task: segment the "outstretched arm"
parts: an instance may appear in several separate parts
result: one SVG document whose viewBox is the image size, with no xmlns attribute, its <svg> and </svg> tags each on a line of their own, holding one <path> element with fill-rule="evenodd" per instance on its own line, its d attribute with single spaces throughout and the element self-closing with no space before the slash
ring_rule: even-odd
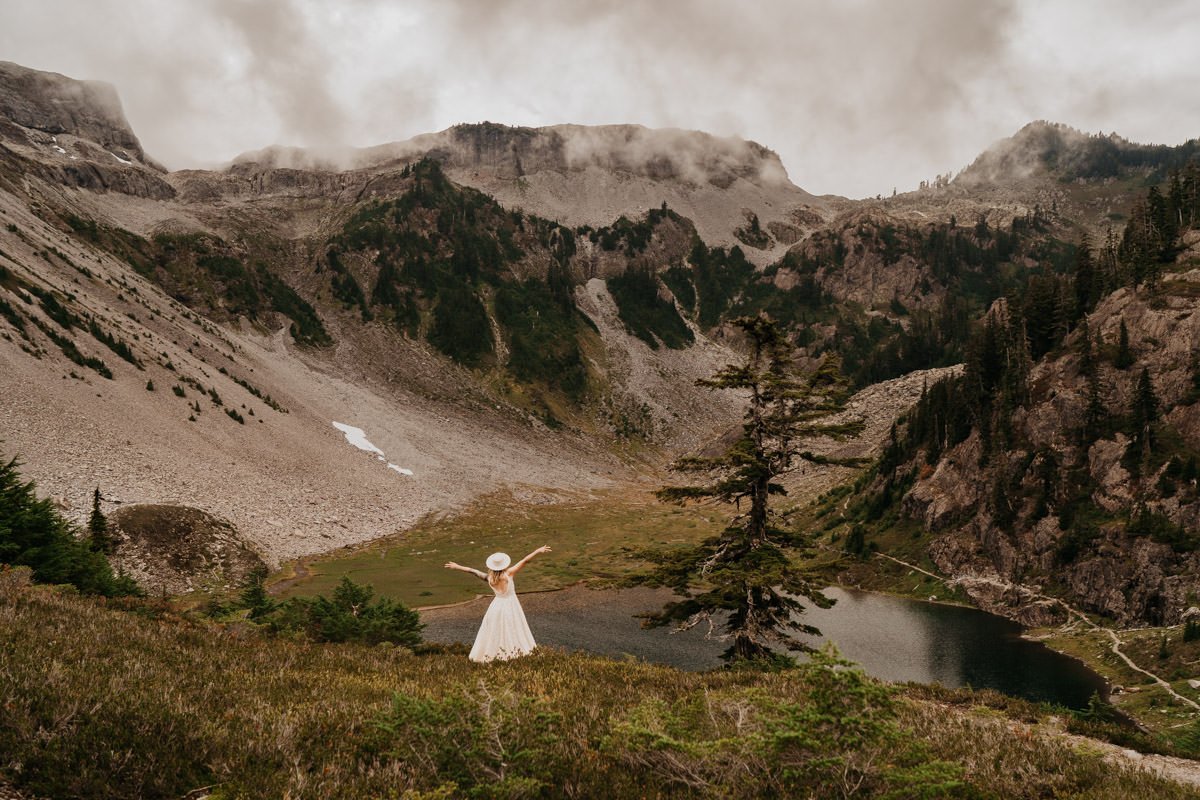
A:
<svg viewBox="0 0 1200 800">
<path fill-rule="evenodd" d="M 551 552 L 550 546 L 541 546 L 510 567 L 506 572 L 510 575 L 515 575 L 523 566 L 540 553 Z"/>
<path fill-rule="evenodd" d="M 450 569 L 468 573 L 474 575 L 479 578 L 486 580 L 488 576 L 483 572 L 473 568 L 463 566 L 454 562 L 447 562 L 443 567 Z"/>
</svg>

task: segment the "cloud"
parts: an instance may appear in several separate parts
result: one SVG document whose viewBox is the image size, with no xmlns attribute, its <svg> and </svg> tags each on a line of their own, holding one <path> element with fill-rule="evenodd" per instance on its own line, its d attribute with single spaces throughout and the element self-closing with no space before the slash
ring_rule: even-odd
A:
<svg viewBox="0 0 1200 800">
<path fill-rule="evenodd" d="M 0 59 L 117 84 L 131 122 L 148 152 L 174 167 L 216 162 L 271 144 L 366 146 L 485 118 L 506 124 L 637 123 L 749 137 L 779 152 L 794 181 L 808 190 L 862 196 L 915 187 L 918 181 L 968 164 L 985 147 L 1035 118 L 1059 120 L 1090 130 L 1116 130 L 1130 138 L 1174 143 L 1199 133 L 1200 96 L 1188 88 L 1200 70 L 1199 26 L 1187 0 L 1142 5 L 1124 1 L 1038 3 L 1033 0 L 849 0 L 837 3 L 783 0 L 746 4 L 725 0 L 563 3 L 556 0 L 205 0 L 78 0 L 50 5 L 0 0 Z"/>
</svg>

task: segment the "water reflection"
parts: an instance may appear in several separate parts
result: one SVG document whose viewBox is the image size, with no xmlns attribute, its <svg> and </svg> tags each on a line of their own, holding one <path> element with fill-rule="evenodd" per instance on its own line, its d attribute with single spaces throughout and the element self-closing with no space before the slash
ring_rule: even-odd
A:
<svg viewBox="0 0 1200 800">
<path fill-rule="evenodd" d="M 1094 691 L 1103 691 L 1103 679 L 1080 664 L 1037 643 L 1021 639 L 1019 625 L 974 609 L 921 602 L 833 587 L 825 592 L 838 601 L 832 609 L 809 608 L 803 617 L 822 631 L 823 637 L 809 641 L 818 647 L 825 639 L 835 642 L 842 653 L 870 674 L 886 680 L 937 683 L 952 687 L 993 688 L 1008 694 L 1082 709 Z M 704 628 L 674 634 L 668 629 L 643 630 L 634 615 L 642 610 L 660 608 L 670 592 L 646 589 L 600 591 L 576 588 L 560 592 L 522 595 L 522 602 L 537 640 L 541 644 L 662 663 L 693 671 L 717 667 L 726 644 L 706 637 Z M 486 599 L 463 606 L 423 612 L 427 640 L 471 643 L 486 606 Z"/>
</svg>

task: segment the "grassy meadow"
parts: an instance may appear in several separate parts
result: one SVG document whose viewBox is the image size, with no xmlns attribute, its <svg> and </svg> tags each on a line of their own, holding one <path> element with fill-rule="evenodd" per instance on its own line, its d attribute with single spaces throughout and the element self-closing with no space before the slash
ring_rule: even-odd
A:
<svg viewBox="0 0 1200 800">
<path fill-rule="evenodd" d="M 554 797 L 723 798 L 811 797 L 914 798 L 1191 798 L 1197 793 L 1157 777 L 1109 762 L 1098 747 L 1062 737 L 1053 711 L 996 694 L 884 685 L 828 656 L 787 672 L 726 671 L 684 673 L 665 667 L 549 651 L 508 663 L 473 665 L 459 648 L 412 652 L 397 647 L 319 644 L 268 634 L 249 622 L 218 624 L 154 600 L 104 601 L 27 583 L 27 572 L 0 572 L 0 777 L 38 796 L 57 798 L 327 798 L 550 798 Z"/>
<path fill-rule="evenodd" d="M 516 560 L 543 544 L 551 545 L 553 552 L 539 556 L 517 579 L 521 592 L 561 588 L 583 580 L 617 580 L 630 576 L 644 566 L 628 552 L 635 548 L 689 543 L 717 531 L 726 523 L 725 511 L 718 507 L 680 507 L 659 502 L 649 490 L 626 489 L 583 496 L 564 495 L 540 506 L 519 502 L 507 494 L 491 494 L 454 516 L 427 519 L 403 534 L 288 566 L 272 579 L 277 596 L 328 594 L 344 576 L 373 586 L 378 594 L 418 607 L 462 602 L 487 589 L 469 576 L 442 567 L 448 560 L 483 570 L 486 556 L 501 549 Z"/>
</svg>

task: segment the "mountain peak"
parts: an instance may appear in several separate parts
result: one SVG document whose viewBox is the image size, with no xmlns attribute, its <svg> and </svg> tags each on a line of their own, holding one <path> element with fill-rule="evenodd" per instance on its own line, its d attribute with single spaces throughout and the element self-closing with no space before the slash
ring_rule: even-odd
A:
<svg viewBox="0 0 1200 800">
<path fill-rule="evenodd" d="M 53 136 L 66 134 L 93 142 L 110 151 L 116 151 L 145 162 L 145 154 L 124 113 L 118 93 L 111 84 L 98 81 L 81 81 L 56 73 L 37 70 L 0 60 L 0 117 L 17 125 Z"/>
<path fill-rule="evenodd" d="M 956 178 L 956 182 L 968 185 L 1007 183 L 1038 177 L 1049 177 L 1065 181 L 1080 180 L 1088 181 L 1115 178 L 1131 173 L 1154 174 L 1182 166 L 1200 150 L 1196 139 L 1177 146 L 1138 144 L 1113 133 L 1089 134 L 1065 124 L 1039 120 L 1027 124 L 1012 136 L 994 143 Z"/>
</svg>

